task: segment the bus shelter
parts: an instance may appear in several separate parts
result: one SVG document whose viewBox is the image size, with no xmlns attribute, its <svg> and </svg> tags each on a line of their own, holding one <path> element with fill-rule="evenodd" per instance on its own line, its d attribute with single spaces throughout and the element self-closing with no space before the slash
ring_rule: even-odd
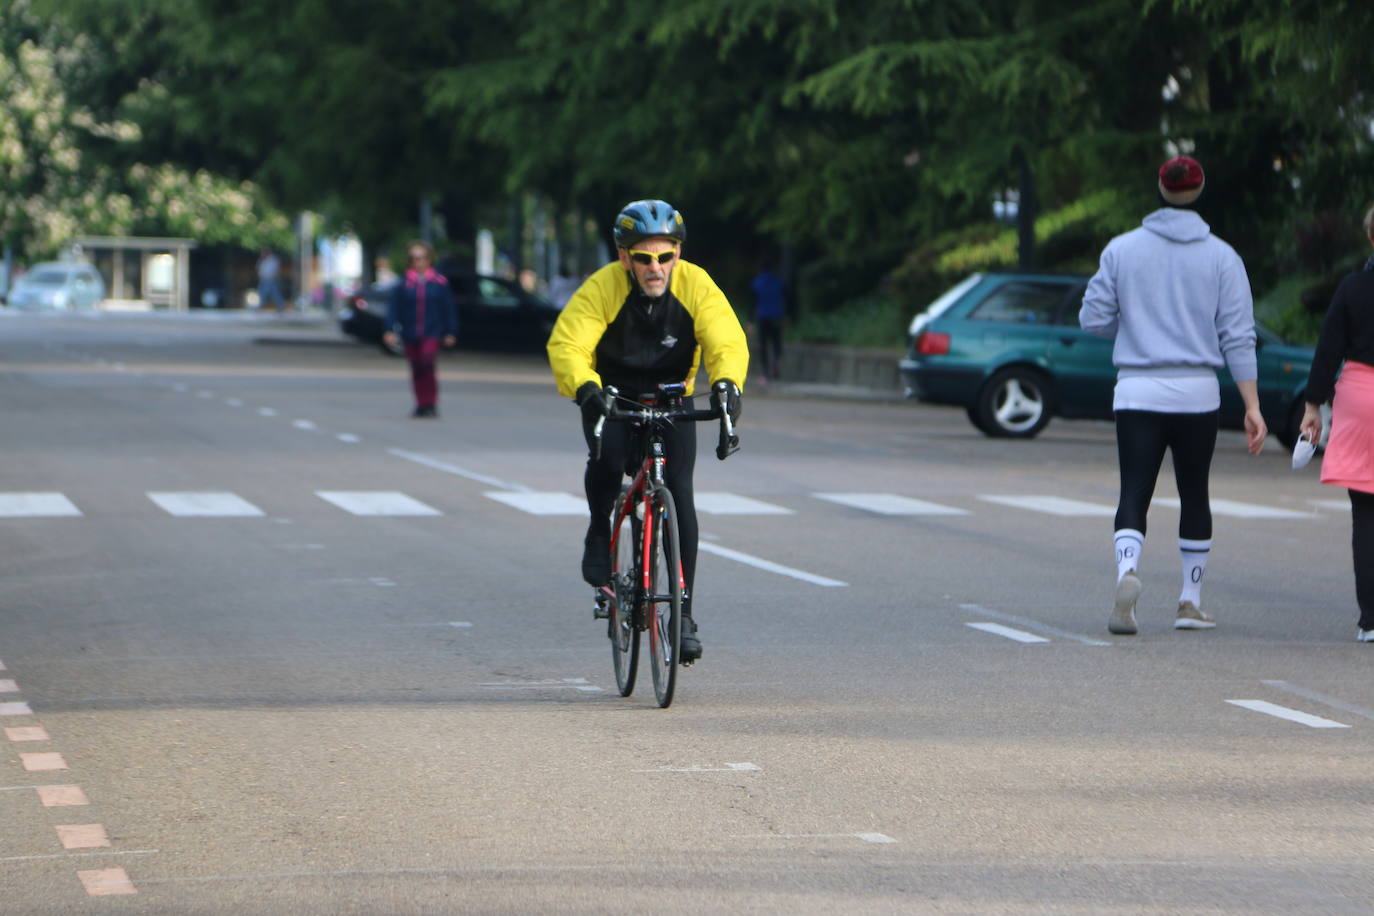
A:
<svg viewBox="0 0 1374 916">
<path fill-rule="evenodd" d="M 164 308 L 179 311 L 188 311 L 190 295 L 190 251 L 198 245 L 194 240 L 183 238 L 133 237 L 84 237 L 73 240 L 72 247 L 91 261 L 108 283 L 107 308 Z"/>
</svg>

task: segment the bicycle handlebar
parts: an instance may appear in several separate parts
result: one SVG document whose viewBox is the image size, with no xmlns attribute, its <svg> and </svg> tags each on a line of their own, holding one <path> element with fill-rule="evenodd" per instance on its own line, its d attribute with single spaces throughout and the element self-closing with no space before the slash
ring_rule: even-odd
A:
<svg viewBox="0 0 1374 916">
<path fill-rule="evenodd" d="M 718 459 L 722 461 L 739 450 L 740 441 L 728 412 L 719 407 L 700 409 L 682 406 L 661 407 L 641 404 L 620 397 L 614 387 L 608 386 L 606 390 L 611 397 L 610 410 L 599 418 L 593 429 L 593 435 L 595 440 L 594 457 L 600 459 L 602 434 L 606 420 L 628 421 L 635 420 L 670 422 L 679 420 L 693 422 L 719 419 L 721 424 L 719 440 L 715 451 Z M 618 400 L 632 406 L 620 406 Z"/>
</svg>

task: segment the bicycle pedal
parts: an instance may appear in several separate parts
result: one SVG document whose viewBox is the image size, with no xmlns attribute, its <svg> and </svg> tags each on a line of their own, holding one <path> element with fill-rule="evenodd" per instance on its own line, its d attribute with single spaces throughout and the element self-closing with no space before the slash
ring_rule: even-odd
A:
<svg viewBox="0 0 1374 916">
<path fill-rule="evenodd" d="M 687 668 L 693 666 L 695 659 L 683 659 L 679 661 L 680 667 Z"/>
<path fill-rule="evenodd" d="M 594 619 L 610 619 L 609 603 L 602 596 L 598 596 L 594 604 L 593 611 Z"/>
</svg>

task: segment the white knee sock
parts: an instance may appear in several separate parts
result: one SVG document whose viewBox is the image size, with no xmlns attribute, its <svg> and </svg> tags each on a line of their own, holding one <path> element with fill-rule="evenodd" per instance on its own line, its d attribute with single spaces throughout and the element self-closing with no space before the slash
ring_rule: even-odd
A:
<svg viewBox="0 0 1374 916">
<path fill-rule="evenodd" d="M 1190 601 L 1196 606 L 1201 607 L 1200 590 L 1208 559 L 1211 545 L 1211 539 L 1201 540 L 1194 540 L 1179 538 L 1179 543 L 1182 571 L 1182 588 L 1179 601 Z"/>
<path fill-rule="evenodd" d="M 1127 572 L 1138 571 L 1143 546 L 1144 536 L 1140 531 L 1133 529 L 1119 529 L 1114 534 L 1114 545 L 1118 576 L 1118 583 Z"/>
</svg>

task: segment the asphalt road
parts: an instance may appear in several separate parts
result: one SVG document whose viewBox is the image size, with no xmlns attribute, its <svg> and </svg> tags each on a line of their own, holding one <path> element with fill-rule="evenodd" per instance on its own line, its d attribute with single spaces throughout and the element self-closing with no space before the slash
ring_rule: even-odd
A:
<svg viewBox="0 0 1374 916">
<path fill-rule="evenodd" d="M 1173 631 L 1179 571 L 1167 469 L 1151 513 L 1138 637 L 1108 635 L 1115 452 L 1109 424 L 1057 421 L 1034 442 L 986 440 L 955 410 L 746 391 L 742 453 L 721 464 L 703 447 L 697 475 L 703 539 L 696 603 L 706 657 L 682 675 L 673 707 L 656 709 L 646 670 L 634 697 L 616 695 L 607 641 L 579 577 L 581 442 L 575 409 L 556 395 L 541 359 L 458 353 L 441 364 L 441 420 L 411 421 L 405 366 L 310 323 L 149 317 L 0 316 L 0 912 L 224 914 L 635 913 L 1370 913 L 1374 849 L 1374 647 L 1356 644 L 1348 507 L 1309 470 L 1294 473 L 1276 440 L 1260 458 L 1247 457 L 1239 433 L 1222 432 L 1213 477 L 1217 532 L 1203 602 L 1221 623 L 1214 632 Z"/>
</svg>

